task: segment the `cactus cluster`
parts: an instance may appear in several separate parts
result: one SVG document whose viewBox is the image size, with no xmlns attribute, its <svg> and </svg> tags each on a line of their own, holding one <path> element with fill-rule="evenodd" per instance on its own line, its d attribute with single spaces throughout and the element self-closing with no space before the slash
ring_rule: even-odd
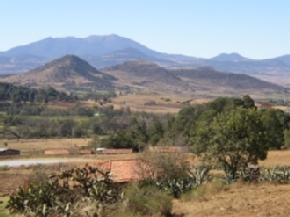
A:
<svg viewBox="0 0 290 217">
<path fill-rule="evenodd" d="M 271 182 L 276 181 L 282 183 L 288 182 L 290 177 L 289 173 L 290 171 L 288 166 L 284 166 L 280 167 L 276 166 L 272 168 L 262 168 L 262 172 L 259 181 L 267 181 Z"/>
<path fill-rule="evenodd" d="M 241 171 L 241 176 L 243 180 L 243 181 L 252 182 L 277 182 L 284 183 L 289 181 L 290 177 L 290 171 L 288 166 L 284 166 L 280 167 L 279 166 L 278 166 L 271 167 L 258 167 L 254 168 L 248 167 Z"/>
<path fill-rule="evenodd" d="M 50 176 L 47 180 L 41 183 L 31 183 L 28 185 L 19 188 L 16 194 L 10 197 L 7 207 L 11 213 L 21 213 L 28 217 L 37 216 L 43 217 L 56 216 L 62 216 L 66 217 L 71 216 L 81 216 L 78 214 L 73 214 L 74 206 L 85 203 L 89 204 L 94 207 L 92 210 L 87 210 L 83 216 L 100 217 L 107 206 L 115 203 L 122 198 L 122 186 L 112 182 L 112 178 L 110 173 L 106 172 L 99 168 L 87 166 L 80 168 L 74 168 L 63 172 L 63 173 Z"/>
</svg>

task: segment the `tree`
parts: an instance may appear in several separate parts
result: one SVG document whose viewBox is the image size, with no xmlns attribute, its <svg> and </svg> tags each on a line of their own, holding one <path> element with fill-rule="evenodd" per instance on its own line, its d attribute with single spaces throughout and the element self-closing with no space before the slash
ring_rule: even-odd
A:
<svg viewBox="0 0 290 217">
<path fill-rule="evenodd" d="M 196 134 L 192 140 L 192 149 L 194 153 L 201 157 L 201 159 L 211 161 L 221 166 L 224 170 L 228 181 L 232 180 L 236 180 L 236 175 L 238 170 L 247 166 L 248 163 L 257 164 L 258 160 L 262 160 L 266 159 L 269 146 L 269 137 L 262 120 L 262 113 L 254 109 L 245 109 L 239 108 L 235 110 L 223 112 L 217 115 L 209 125 L 199 123 Z"/>
<path fill-rule="evenodd" d="M 245 108 L 255 108 L 255 101 L 248 95 L 246 95 L 242 97 L 242 99 L 244 103 Z"/>
<path fill-rule="evenodd" d="M 163 136 L 164 132 L 163 126 L 158 119 L 155 119 L 152 126 L 148 129 L 149 144 L 150 143 L 154 145 L 156 145 Z"/>
<path fill-rule="evenodd" d="M 264 110 L 262 114 L 263 115 L 262 117 L 263 123 L 267 130 L 269 137 L 270 148 L 279 150 L 282 148 L 280 147 L 284 145 L 284 120 L 284 112 L 281 110 L 276 110 L 271 109 L 267 110 Z"/>
</svg>

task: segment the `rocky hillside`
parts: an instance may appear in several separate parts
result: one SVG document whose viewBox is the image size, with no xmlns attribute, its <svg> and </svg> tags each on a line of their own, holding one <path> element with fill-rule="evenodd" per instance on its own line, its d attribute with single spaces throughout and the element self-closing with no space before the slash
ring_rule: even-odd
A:
<svg viewBox="0 0 290 217">
<path fill-rule="evenodd" d="M 31 87 L 44 87 L 49 86 L 57 88 L 69 89 L 78 88 L 88 88 L 109 89 L 112 87 L 111 82 L 116 79 L 112 76 L 103 74 L 95 68 L 90 65 L 84 60 L 76 56 L 72 55 L 68 55 L 58 59 L 54 60 L 48 63 L 43 66 L 30 71 L 19 75 L 15 75 L 4 78 L 1 80 L 15 84 L 19 84 Z"/>
</svg>

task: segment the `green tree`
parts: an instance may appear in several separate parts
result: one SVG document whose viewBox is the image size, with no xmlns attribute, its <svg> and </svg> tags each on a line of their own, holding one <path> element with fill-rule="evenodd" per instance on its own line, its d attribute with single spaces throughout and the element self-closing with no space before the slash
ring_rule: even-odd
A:
<svg viewBox="0 0 290 217">
<path fill-rule="evenodd" d="M 268 110 L 264 110 L 262 114 L 262 118 L 264 126 L 265 126 L 269 136 L 269 142 L 270 148 L 279 150 L 284 144 L 284 122 L 283 118 L 284 116 L 284 112 L 280 110 L 276 110 L 270 109 Z"/>
<path fill-rule="evenodd" d="M 158 119 L 155 119 L 152 126 L 150 127 L 148 131 L 149 143 L 154 144 L 152 145 L 156 145 L 160 140 L 163 136 L 164 132 L 163 126 Z"/>
<path fill-rule="evenodd" d="M 242 101 L 244 102 L 244 107 L 247 108 L 255 108 L 255 101 L 248 95 L 246 95 L 242 97 Z"/>
<path fill-rule="evenodd" d="M 194 153 L 201 157 L 202 160 L 209 160 L 221 166 L 224 170 L 226 174 L 227 180 L 235 180 L 237 172 L 240 168 L 246 167 L 248 163 L 256 164 L 260 160 L 266 159 L 269 146 L 269 137 L 262 120 L 261 112 L 254 109 L 245 109 L 239 108 L 239 109 L 223 112 L 216 116 L 213 120 L 210 125 L 199 124 L 196 135 L 192 139 L 192 149 Z"/>
</svg>

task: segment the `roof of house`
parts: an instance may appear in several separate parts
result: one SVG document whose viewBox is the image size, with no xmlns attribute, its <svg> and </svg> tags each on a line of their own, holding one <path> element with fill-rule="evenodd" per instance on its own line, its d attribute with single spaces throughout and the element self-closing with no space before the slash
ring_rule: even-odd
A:
<svg viewBox="0 0 290 217">
<path fill-rule="evenodd" d="M 80 153 L 83 154 L 92 154 L 92 151 L 90 150 L 81 150 Z"/>
<path fill-rule="evenodd" d="M 101 151 L 107 148 L 99 147 L 95 149 L 97 150 L 95 151 Z"/>
<path fill-rule="evenodd" d="M 116 182 L 128 182 L 136 180 L 139 180 L 141 175 L 140 172 L 140 168 L 136 160 L 124 160 L 120 161 L 111 161 L 111 169 L 110 171 L 113 176 L 113 181 Z"/>
<path fill-rule="evenodd" d="M 103 149 L 102 152 L 104 154 L 125 154 L 132 153 L 132 149 Z"/>
<path fill-rule="evenodd" d="M 128 182 L 136 180 L 139 180 L 141 176 L 140 173 L 140 168 L 137 161 L 135 160 L 114 160 L 110 161 L 107 161 L 95 163 L 98 168 L 102 168 L 104 172 L 109 172 L 112 174 L 112 178 L 114 182 Z"/>
<path fill-rule="evenodd" d="M 0 148 L 0 152 L 3 152 L 8 150 L 10 148 Z"/>
<path fill-rule="evenodd" d="M 53 154 L 51 155 L 55 154 L 57 155 L 60 154 L 58 155 L 65 154 L 69 154 L 69 151 L 64 149 L 65 150 L 57 149 L 55 150 L 45 150 L 44 153 L 47 154 Z"/>
<path fill-rule="evenodd" d="M 20 151 L 16 149 L 6 148 L 2 148 L 1 146 L 0 151 L 0 152 L 4 152 L 11 151 L 16 152 L 20 152 Z"/>
</svg>

